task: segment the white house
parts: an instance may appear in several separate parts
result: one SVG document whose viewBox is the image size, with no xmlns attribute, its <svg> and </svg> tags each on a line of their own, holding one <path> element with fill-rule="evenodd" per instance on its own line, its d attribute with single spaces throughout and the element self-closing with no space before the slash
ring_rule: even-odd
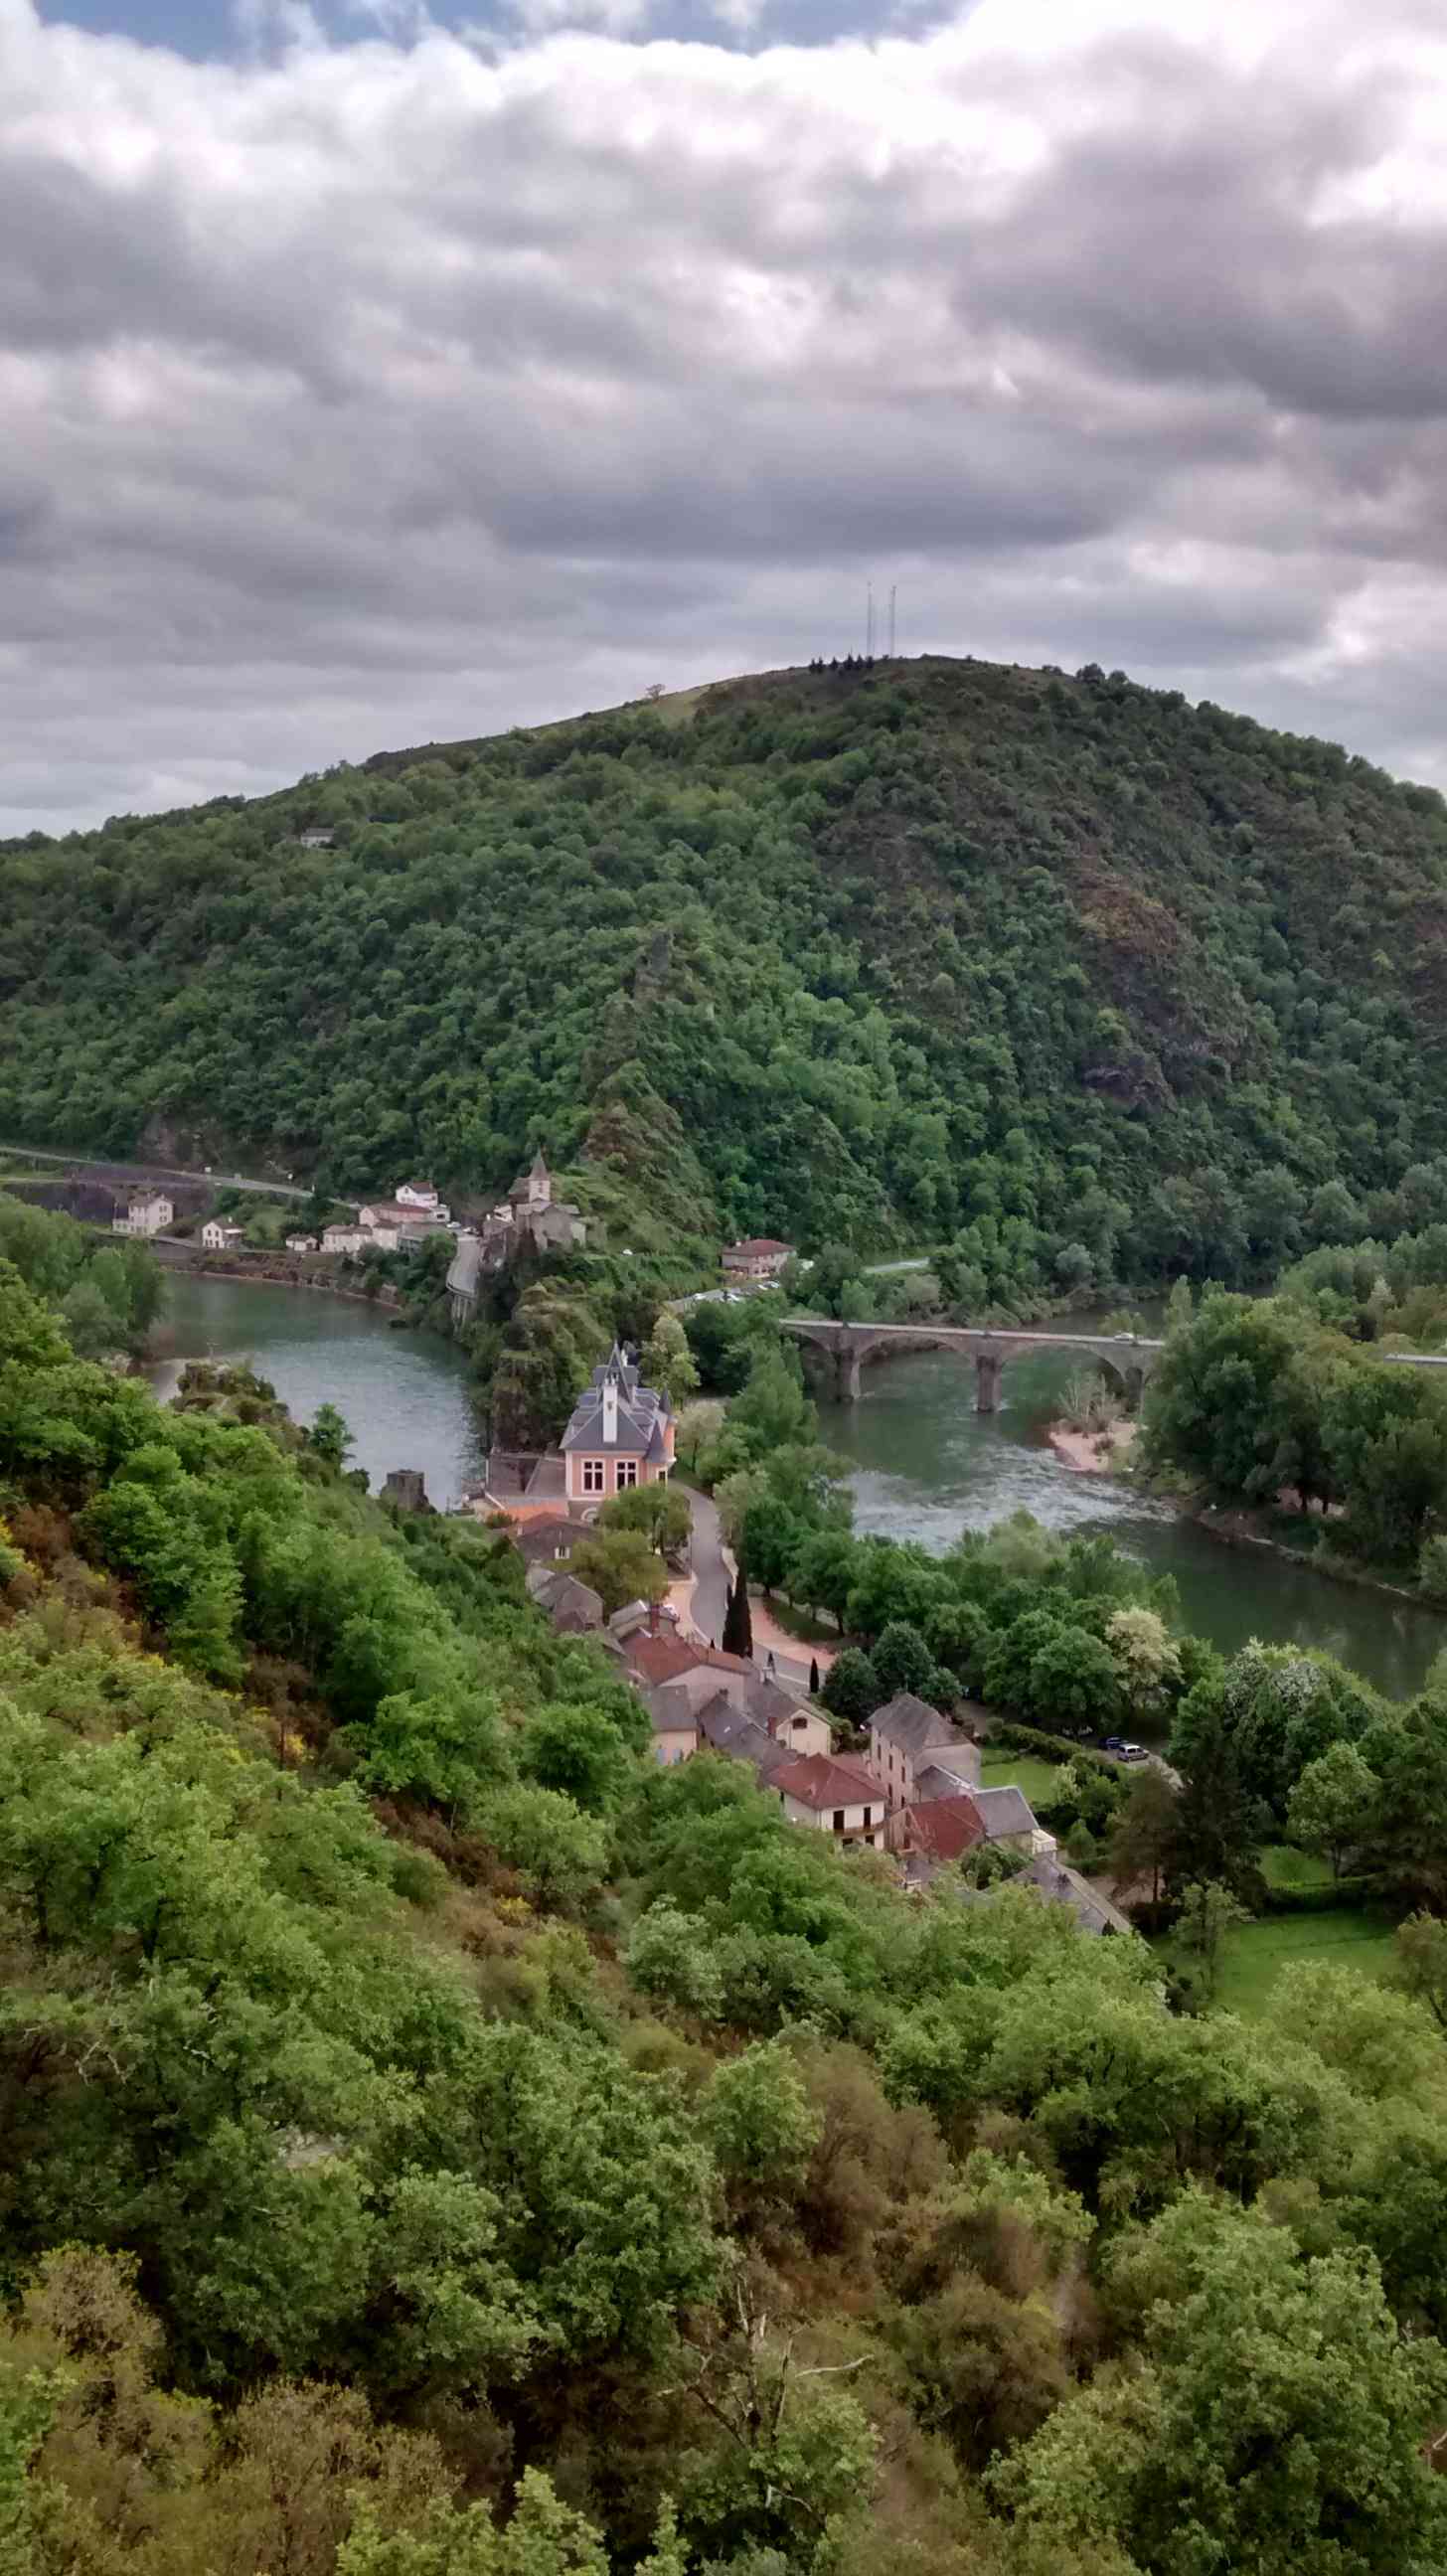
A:
<svg viewBox="0 0 1447 2576">
<path fill-rule="evenodd" d="M 170 1228 L 174 1218 L 174 1207 L 169 1197 L 156 1188 L 133 1193 L 124 1206 L 113 1216 L 113 1231 L 131 1236 L 150 1237 Z"/>
<path fill-rule="evenodd" d="M 292 1234 L 285 1238 L 286 1248 L 290 1251 L 301 1254 L 314 1253 L 318 1248 L 318 1239 L 315 1235 L 303 1234 Z"/>
<path fill-rule="evenodd" d="M 395 1192 L 395 1204 L 413 1215 L 421 1214 L 444 1224 L 450 1223 L 450 1210 L 441 1200 L 434 1185 L 425 1181 L 411 1181 L 398 1185 Z"/>
<path fill-rule="evenodd" d="M 722 1267 L 726 1274 L 756 1281 L 767 1281 L 778 1278 L 793 1256 L 793 1247 L 782 1239 L 766 1238 L 751 1238 L 737 1241 L 722 1252 Z"/>
<path fill-rule="evenodd" d="M 325 1252 L 355 1256 L 375 1240 L 375 1236 L 356 1225 L 337 1224 L 327 1226 L 323 1231 L 321 1249 Z"/>
<path fill-rule="evenodd" d="M 768 1786 L 777 1793 L 788 1821 L 832 1834 L 846 1848 L 858 1845 L 874 1848 L 883 1844 L 887 1807 L 884 1787 L 863 1761 L 853 1757 L 812 1755 L 789 1761 L 771 1775 Z"/>
<path fill-rule="evenodd" d="M 201 1245 L 207 1250 L 226 1251 L 241 1243 L 243 1239 L 243 1230 L 240 1226 L 227 1223 L 217 1218 L 210 1218 L 202 1225 L 200 1236 Z"/>
</svg>

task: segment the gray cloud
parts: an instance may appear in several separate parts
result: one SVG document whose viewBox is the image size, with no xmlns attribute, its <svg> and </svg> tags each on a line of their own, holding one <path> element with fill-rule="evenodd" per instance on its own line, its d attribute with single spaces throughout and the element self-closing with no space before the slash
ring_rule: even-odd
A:
<svg viewBox="0 0 1447 2576">
<path fill-rule="evenodd" d="M 1420 0 L 1380 0 L 1369 26 L 1334 0 L 1261 0 L 1247 13 L 1197 0 L 994 0 L 933 33 L 752 53 L 575 31 L 472 46 L 378 0 L 375 37 L 211 65 L 38 22 L 28 0 L 0 0 L 0 688 L 0 829 L 71 822 L 266 784 L 392 743 L 484 729 L 855 643 L 866 574 L 901 583 L 904 645 L 1075 663 L 1089 657 L 1310 728 L 1447 780 L 1438 655 L 1447 629 L 1447 330 L 1443 329 L 1447 60 Z"/>
</svg>

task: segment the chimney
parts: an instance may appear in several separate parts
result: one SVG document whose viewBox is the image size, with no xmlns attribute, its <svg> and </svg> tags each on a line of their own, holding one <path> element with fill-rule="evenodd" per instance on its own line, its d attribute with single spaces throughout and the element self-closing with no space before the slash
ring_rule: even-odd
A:
<svg viewBox="0 0 1447 2576">
<path fill-rule="evenodd" d="M 605 1446 L 612 1447 L 616 1445 L 618 1430 L 618 1380 L 611 1370 L 603 1380 L 603 1438 Z"/>
<path fill-rule="evenodd" d="M 657 1636 L 659 1632 L 659 1614 L 657 1602 L 650 1601 L 648 1617 L 648 1631 L 651 1636 Z"/>
</svg>

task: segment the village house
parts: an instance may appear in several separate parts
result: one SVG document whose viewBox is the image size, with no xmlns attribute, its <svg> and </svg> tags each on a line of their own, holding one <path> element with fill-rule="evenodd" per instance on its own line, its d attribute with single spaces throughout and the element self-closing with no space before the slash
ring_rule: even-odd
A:
<svg viewBox="0 0 1447 2576">
<path fill-rule="evenodd" d="M 876 1710 L 869 1720 L 871 1766 L 883 1783 L 891 1809 L 907 1805 L 920 1793 L 920 1777 L 927 1769 L 947 1773 L 951 1789 L 968 1788 L 980 1779 L 979 1751 L 953 1722 L 913 1693 L 903 1692 Z"/>
<path fill-rule="evenodd" d="M 938 1868 L 959 1861 L 986 1840 L 984 1819 L 969 1794 L 956 1794 L 914 1804 L 891 1814 L 886 1831 L 886 1846 L 900 1858 L 906 1884 L 916 1887 L 925 1884 Z"/>
<path fill-rule="evenodd" d="M 941 1794 L 918 1798 L 890 1812 L 886 1837 L 887 1847 L 917 1867 L 905 1873 L 916 1884 L 944 1861 L 958 1858 L 979 1843 L 997 1844 L 1029 1860 L 1053 1858 L 1056 1851 L 1055 1838 L 1039 1824 L 1022 1791 L 1013 1784 L 965 1789 L 953 1783 Z"/>
<path fill-rule="evenodd" d="M 313 1234 L 290 1234 L 285 1239 L 286 1249 L 296 1254 L 310 1254 L 318 1251 L 318 1237 Z"/>
<path fill-rule="evenodd" d="M 1047 1901 L 1068 1906 L 1081 1930 L 1096 1937 L 1130 1933 L 1135 1927 L 1118 1907 L 1056 1853 L 1036 1855 L 1012 1884 L 1033 1886 Z"/>
<path fill-rule="evenodd" d="M 354 1257 L 366 1248 L 374 1239 L 357 1224 L 340 1223 L 327 1226 L 322 1233 L 321 1246 L 323 1253 L 345 1255 Z"/>
<path fill-rule="evenodd" d="M 607 1360 L 594 1369 L 561 1438 L 568 1508 L 586 1517 L 611 1495 L 667 1480 L 674 1458 L 675 1425 L 668 1396 L 642 1384 L 635 1361 L 616 1342 Z"/>
<path fill-rule="evenodd" d="M 204 1249 L 215 1251 L 229 1251 L 243 1242 L 244 1236 L 242 1227 L 213 1217 L 202 1224 L 200 1232 L 200 1241 Z"/>
<path fill-rule="evenodd" d="M 783 1240 L 767 1238 L 751 1238 L 738 1241 L 725 1248 L 721 1257 L 722 1267 L 727 1277 L 765 1283 L 778 1278 L 793 1256 L 793 1247 Z"/>
<path fill-rule="evenodd" d="M 148 1238 L 170 1228 L 174 1219 L 174 1206 L 170 1197 L 158 1189 L 142 1189 L 128 1195 L 112 1217 L 112 1230 L 123 1235 Z"/>
<path fill-rule="evenodd" d="M 662 1632 L 654 1621 L 621 1643 L 622 1660 L 629 1676 L 648 1686 L 670 1683 L 696 1674 L 708 1698 L 722 1692 L 741 1713 L 745 1709 L 746 1695 L 755 1678 L 752 1666 L 744 1659 L 706 1645 Z"/>
<path fill-rule="evenodd" d="M 594 1590 L 572 1575 L 565 1566 L 540 1564 L 530 1567 L 526 1579 L 526 1587 L 530 1598 L 546 1611 L 555 1629 L 562 1633 L 586 1633 L 598 1631 L 603 1625 L 602 1599 Z"/>
<path fill-rule="evenodd" d="M 662 1767 L 671 1767 L 690 1758 L 699 1749 L 700 1735 L 698 1715 L 688 1690 L 678 1682 L 659 1684 L 644 1694 L 652 1730 L 654 1758 Z"/>
<path fill-rule="evenodd" d="M 507 1534 L 529 1566 L 565 1564 L 579 1538 L 586 1535 L 585 1528 L 561 1510 L 546 1508 L 510 1516 Z"/>
<path fill-rule="evenodd" d="M 610 1616 L 607 1623 L 609 1648 L 623 1658 L 631 1640 L 642 1634 L 656 1635 L 661 1633 L 660 1622 L 669 1622 L 669 1634 L 676 1630 L 679 1613 L 670 1601 L 653 1602 L 636 1597 Z M 587 1525 L 579 1526 L 579 1535 L 587 1537 Z"/>
<path fill-rule="evenodd" d="M 297 834 L 296 838 L 300 846 L 307 849 L 322 849 L 332 847 L 334 840 L 334 830 L 329 827 L 308 827 Z"/>
<path fill-rule="evenodd" d="M 794 1757 L 774 1772 L 768 1786 L 777 1794 L 786 1817 L 792 1822 L 832 1834 L 844 1849 L 859 1846 L 874 1848 L 882 1842 L 886 1811 L 881 1785 L 864 1762 L 852 1756 L 816 1756 Z"/>
<path fill-rule="evenodd" d="M 780 1743 L 758 1720 L 721 1692 L 701 1705 L 698 1718 L 702 1747 L 751 1767 L 760 1788 L 771 1788 L 781 1771 L 791 1767 L 797 1758 L 788 1745 Z"/>
<path fill-rule="evenodd" d="M 450 1209 L 442 1202 L 434 1185 L 426 1181 L 410 1181 L 398 1185 L 394 1193 L 394 1201 L 397 1207 L 413 1215 L 421 1215 L 446 1225 L 450 1220 Z"/>
</svg>

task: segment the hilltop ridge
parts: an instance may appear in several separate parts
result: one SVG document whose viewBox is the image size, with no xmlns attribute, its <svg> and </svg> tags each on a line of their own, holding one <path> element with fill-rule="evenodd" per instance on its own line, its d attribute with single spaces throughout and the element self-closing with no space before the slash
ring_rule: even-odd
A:
<svg viewBox="0 0 1447 2576">
<path fill-rule="evenodd" d="M 1441 1000 L 1447 975 L 1447 810 L 1433 790 L 1399 783 L 1347 752 L 1088 668 L 1076 676 L 931 657 L 918 662 L 759 674 L 539 729 L 382 754 L 265 799 L 113 821 L 100 832 L 0 847 L 0 1130 L 119 1154 L 165 1138 L 203 1159 L 254 1152 L 339 1188 L 372 1188 L 403 1163 L 425 1165 L 458 1201 L 494 1188 L 539 1140 L 560 1165 L 591 1161 L 622 1222 L 671 1188 L 671 1219 L 699 1237 L 769 1229 L 806 1243 L 961 1239 L 987 1293 L 1020 1295 L 1187 1270 L 1240 1278 L 1307 1244 L 1447 1217 Z"/>
</svg>

